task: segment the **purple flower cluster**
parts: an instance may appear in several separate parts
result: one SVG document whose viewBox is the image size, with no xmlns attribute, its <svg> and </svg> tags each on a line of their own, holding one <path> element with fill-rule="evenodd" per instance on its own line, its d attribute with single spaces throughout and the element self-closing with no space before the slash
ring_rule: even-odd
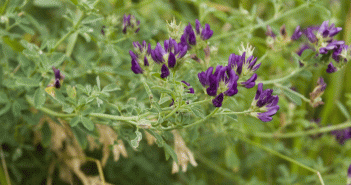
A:
<svg viewBox="0 0 351 185">
<path fill-rule="evenodd" d="M 251 111 L 252 109 L 251 115 L 258 118 L 263 122 L 267 122 L 272 120 L 272 116 L 276 114 L 276 113 L 279 109 L 279 105 L 277 105 L 280 98 L 276 95 L 272 95 L 273 91 L 274 90 L 270 89 L 263 90 L 263 84 L 259 83 L 255 98 L 252 104 Z"/>
<path fill-rule="evenodd" d="M 206 92 L 207 90 L 207 94 L 211 96 L 215 96 L 215 97 L 212 101 L 213 105 L 216 107 L 221 107 L 223 101 L 224 95 L 228 96 L 232 96 L 238 93 L 237 85 L 237 81 L 239 78 L 233 70 L 227 66 L 223 66 L 219 65 L 216 68 L 215 72 L 213 74 L 213 67 L 208 68 L 208 70 L 204 72 L 198 73 L 198 77 L 200 82 L 203 86 L 203 87 L 207 87 Z"/>
<path fill-rule="evenodd" d="M 338 64 L 340 61 L 342 57 L 346 63 L 346 58 L 346 54 L 343 54 L 344 50 L 346 52 L 348 48 L 348 45 L 345 45 L 345 42 L 336 40 L 333 37 L 339 33 L 342 29 L 341 27 L 335 27 L 334 23 L 329 26 L 329 25 L 329 21 L 325 21 L 319 26 L 309 27 L 303 32 L 306 36 L 310 42 L 311 46 L 313 46 L 315 51 L 318 51 L 318 54 L 325 55 L 327 55 L 330 51 L 332 55 L 332 57 Z M 330 62 L 327 67 L 327 68 L 326 72 L 331 73 L 335 72 L 338 70 L 337 69 L 332 62 Z"/>
<path fill-rule="evenodd" d="M 139 61 L 142 60 L 143 60 L 143 65 L 145 66 L 149 66 L 148 56 L 152 55 L 151 54 L 151 46 L 150 44 L 146 44 L 146 41 L 142 41 L 144 42 L 141 44 L 138 42 L 133 42 L 134 50 L 137 52 L 135 53 L 130 50 L 129 52 L 132 59 L 131 64 L 131 68 L 132 70 L 135 74 L 139 74 L 143 73 L 143 69 L 140 66 Z"/>
<path fill-rule="evenodd" d="M 257 64 L 256 65 L 257 60 L 257 56 L 255 59 L 253 56 L 253 55 L 249 57 L 246 60 L 246 53 L 245 51 L 242 55 L 238 55 L 232 54 L 229 56 L 228 63 L 228 67 L 229 67 L 235 71 L 237 75 L 241 77 L 243 76 L 247 76 L 252 74 L 252 76 L 244 82 L 241 82 L 241 84 L 247 88 L 251 88 L 255 86 L 255 81 L 257 78 L 257 74 L 255 73 L 254 72 L 260 67 L 261 63 Z"/>
<path fill-rule="evenodd" d="M 183 35 L 181 37 L 181 44 L 184 45 L 188 46 L 188 49 L 192 48 L 191 47 L 191 45 L 196 45 L 197 41 L 197 37 L 201 38 L 201 40 L 207 40 L 212 37 L 213 33 L 213 32 L 210 28 L 209 24 L 205 24 L 205 27 L 202 27 L 202 26 L 198 19 L 196 19 L 195 24 L 196 24 L 195 27 L 196 35 L 190 23 L 185 27 Z"/>
<path fill-rule="evenodd" d="M 140 29 L 139 24 L 140 26 L 140 21 L 135 19 L 135 17 L 136 16 L 128 14 L 130 15 L 126 16 L 128 15 L 124 15 L 123 20 L 123 24 L 122 31 L 125 35 L 129 29 L 130 30 L 135 33 L 137 33 Z"/>
<path fill-rule="evenodd" d="M 56 88 L 60 88 L 61 87 L 60 80 L 62 80 L 65 76 L 61 74 L 60 70 L 55 68 L 56 67 L 52 66 L 53 72 L 54 70 L 55 78 L 54 85 Z"/>
<path fill-rule="evenodd" d="M 188 87 L 189 92 L 187 93 L 194 94 L 195 93 L 194 90 L 189 83 L 185 81 L 180 81 L 183 83 Z"/>
</svg>

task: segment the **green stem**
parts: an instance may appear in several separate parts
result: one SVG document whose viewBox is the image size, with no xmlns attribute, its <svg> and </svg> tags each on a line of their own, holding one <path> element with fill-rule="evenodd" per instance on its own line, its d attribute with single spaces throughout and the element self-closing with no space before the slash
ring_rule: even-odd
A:
<svg viewBox="0 0 351 185">
<path fill-rule="evenodd" d="M 124 37 L 117 40 L 109 42 L 112 44 L 115 44 L 125 40 L 128 38 L 126 37 Z"/>
<path fill-rule="evenodd" d="M 257 24 L 253 26 L 250 26 L 244 27 L 240 29 L 235 30 L 231 32 L 224 33 L 220 35 L 212 37 L 211 40 L 217 40 L 230 36 L 234 35 L 241 32 L 250 30 L 252 31 L 261 27 L 263 27 L 272 23 L 284 17 L 286 17 L 304 9 L 309 6 L 310 3 L 307 2 L 295 8 L 285 12 L 278 17 L 274 17 L 271 19 L 267 21 L 260 24 Z"/>
<path fill-rule="evenodd" d="M 182 107 L 178 105 L 175 109 L 171 111 L 168 115 L 164 117 L 165 121 L 167 119 L 178 111 L 178 110 Z"/>
<path fill-rule="evenodd" d="M 237 112 L 224 112 L 218 113 L 215 115 L 235 115 L 246 114 L 252 112 L 252 110 L 245 110 L 247 111 Z"/>
<path fill-rule="evenodd" d="M 295 132 L 288 133 L 284 134 L 272 133 L 262 133 L 264 132 L 253 133 L 252 135 L 256 137 L 267 138 L 291 138 L 304 136 L 313 135 L 317 134 L 322 133 L 330 132 L 336 130 L 340 130 L 351 127 L 351 122 L 347 122 L 340 124 L 336 125 L 323 127 L 321 128 L 317 128 L 312 130 Z"/>
<path fill-rule="evenodd" d="M 258 81 L 255 83 L 260 84 L 258 83 L 267 84 L 271 84 L 284 81 L 292 77 L 300 72 L 304 69 L 306 68 L 303 67 L 301 68 L 299 68 L 293 71 L 288 75 L 284 77 L 276 79 L 264 81 Z"/>
<path fill-rule="evenodd" d="M 208 119 L 214 115 L 218 112 L 219 108 L 218 107 L 216 108 L 208 115 L 204 118 L 193 123 L 188 125 L 186 125 L 182 128 L 185 128 L 193 126 L 203 122 L 204 121 Z"/>
<path fill-rule="evenodd" d="M 46 113 L 53 116 L 58 117 L 74 117 L 78 114 L 66 114 L 58 113 L 54 111 L 44 107 L 40 107 L 42 108 L 37 108 L 37 109 Z M 29 104 L 34 107 L 35 107 L 33 100 L 32 100 L 27 96 L 26 95 L 26 99 Z"/>
<path fill-rule="evenodd" d="M 55 51 L 58 46 L 65 40 L 74 32 L 78 29 L 81 23 L 85 16 L 85 12 L 84 11 L 75 25 L 74 25 L 73 29 L 72 29 L 57 42 L 51 50 L 50 53 L 51 51 L 51 53 Z"/>
<path fill-rule="evenodd" d="M 310 99 L 307 98 L 301 94 L 285 86 L 283 86 L 280 84 L 275 83 L 274 85 L 280 88 L 290 92 L 291 93 L 297 96 L 298 96 L 306 102 L 309 102 L 307 103 L 311 102 Z"/>
<path fill-rule="evenodd" d="M 137 121 L 139 117 L 137 116 L 126 117 L 113 115 L 98 113 L 90 113 L 89 116 L 93 117 L 104 118 L 113 120 L 122 121 Z"/>
<path fill-rule="evenodd" d="M 307 170 L 317 174 L 317 175 L 319 179 L 321 184 L 324 185 L 324 182 L 319 171 L 316 170 L 297 161 L 276 151 L 260 144 L 252 141 L 243 136 L 239 136 L 240 139 L 245 142 L 251 145 L 255 146 L 264 150 L 269 153 L 277 156 L 281 158 L 299 166 Z"/>
</svg>

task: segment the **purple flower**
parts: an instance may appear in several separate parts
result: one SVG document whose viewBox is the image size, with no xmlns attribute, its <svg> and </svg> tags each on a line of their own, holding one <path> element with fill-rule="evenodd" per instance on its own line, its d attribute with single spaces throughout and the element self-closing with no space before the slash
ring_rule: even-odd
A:
<svg viewBox="0 0 351 185">
<path fill-rule="evenodd" d="M 164 56 L 168 54 L 167 58 L 169 67 L 174 67 L 176 63 L 176 59 L 182 58 L 187 52 L 187 46 L 182 45 L 181 43 L 177 43 L 174 39 L 170 38 L 169 40 L 165 40 L 164 43 L 164 49 L 159 42 L 157 44 L 154 50 L 151 50 L 151 55 L 153 59 L 156 63 L 163 63 L 165 62 L 165 58 Z"/>
<path fill-rule="evenodd" d="M 347 173 L 348 179 L 348 185 L 350 185 L 351 181 L 350 183 L 351 179 L 350 180 L 351 176 L 351 164 L 348 169 L 348 175 Z"/>
<path fill-rule="evenodd" d="M 205 28 L 201 26 L 201 25 L 198 19 L 197 18 L 195 22 L 196 24 L 196 33 L 201 36 L 199 37 L 203 40 L 206 40 L 212 37 L 213 33 L 213 32 L 210 28 L 209 24 L 205 24 Z"/>
<path fill-rule="evenodd" d="M 251 111 L 252 109 L 251 115 L 258 118 L 263 122 L 267 122 L 272 120 L 272 116 L 276 114 L 276 113 L 279 109 L 279 105 L 277 105 L 280 98 L 276 95 L 272 95 L 273 91 L 274 90 L 270 89 L 263 90 L 263 84 L 259 83 L 255 98 L 252 104 Z"/>
<path fill-rule="evenodd" d="M 185 45 L 189 47 L 186 49 L 190 49 L 191 47 L 191 45 L 196 45 L 197 41 L 196 40 L 196 36 L 198 36 L 203 40 L 207 40 L 212 37 L 213 33 L 213 30 L 210 29 L 210 25 L 209 24 L 205 24 L 205 28 L 204 26 L 203 28 L 198 19 L 196 19 L 195 23 L 195 27 L 196 35 L 190 23 L 185 27 L 183 35 L 181 37 L 181 44 L 185 46 Z"/>
<path fill-rule="evenodd" d="M 191 86 L 190 84 L 185 81 L 180 81 L 183 83 L 188 87 L 191 87 L 187 89 L 190 91 L 188 93 L 194 94 L 194 90 Z"/>
<path fill-rule="evenodd" d="M 184 45 L 188 46 L 189 49 L 190 47 L 190 45 L 196 45 L 196 38 L 195 33 L 190 23 L 185 27 L 183 35 L 181 37 L 181 41 L 182 45 Z"/>
<path fill-rule="evenodd" d="M 342 44 L 341 45 L 337 45 L 332 54 L 332 58 L 337 62 L 340 62 L 340 58 L 343 51 L 347 51 L 349 47 L 348 45 Z M 345 62 L 348 60 L 344 59 Z M 347 56 L 342 56 L 345 57 Z"/>
<path fill-rule="evenodd" d="M 221 107 L 223 99 L 223 95 L 230 96 L 236 95 L 238 91 L 237 86 L 237 81 L 239 77 L 236 75 L 235 71 L 225 66 L 218 65 L 215 70 L 214 74 L 212 74 L 213 70 L 213 67 L 210 67 L 207 71 L 198 73 L 198 77 L 201 84 L 205 87 L 207 87 L 206 91 L 208 95 L 212 96 L 216 96 L 216 97 L 213 101 L 213 105 L 217 107 Z M 220 94 L 217 96 L 218 92 Z"/>
<path fill-rule="evenodd" d="M 147 56 L 150 56 L 151 50 L 151 44 L 147 45 L 145 41 L 142 44 L 142 45 L 138 42 L 133 42 L 134 50 L 135 48 L 136 53 L 130 50 L 129 53 L 132 59 L 131 63 L 131 67 L 132 71 L 136 74 L 140 74 L 144 72 L 143 71 L 139 63 L 140 60 L 143 61 L 144 66 L 149 66 L 149 64 Z"/>
<path fill-rule="evenodd" d="M 320 48 L 319 51 L 320 54 L 326 54 L 329 52 L 327 51 L 333 50 L 342 46 L 342 44 L 343 46 L 345 42 L 344 41 L 340 41 L 334 40 L 330 42 L 327 46 L 323 47 Z"/>
<path fill-rule="evenodd" d="M 54 85 L 56 88 L 60 88 L 61 87 L 60 80 L 62 80 L 65 76 L 61 74 L 60 70 L 55 68 L 56 67 L 52 66 L 53 72 L 54 70 L 55 80 Z"/>
<path fill-rule="evenodd" d="M 334 66 L 331 61 L 328 65 L 328 66 L 326 70 L 327 73 L 333 73 L 337 71 L 337 68 L 335 67 Z"/>
<path fill-rule="evenodd" d="M 161 77 L 164 78 L 168 76 L 169 74 L 169 69 L 167 68 L 173 68 L 175 67 L 177 63 L 177 59 L 183 58 L 187 51 L 187 46 L 180 43 L 177 43 L 174 39 L 170 38 L 169 40 L 165 40 L 164 43 L 164 49 L 159 42 L 157 44 L 155 48 L 156 49 L 151 50 L 151 56 L 156 63 L 161 64 L 165 62 L 166 59 L 168 67 L 165 65 L 162 66 L 161 73 Z"/>
<path fill-rule="evenodd" d="M 335 27 L 335 26 L 334 22 L 330 27 L 328 27 L 329 23 L 329 21 L 324 21 L 320 27 L 319 26 L 318 32 L 324 37 L 332 37 L 334 36 L 342 30 L 342 28 L 340 27 Z"/>
<path fill-rule="evenodd" d="M 134 15 L 130 15 L 130 13 L 127 17 L 127 15 L 124 15 L 123 20 L 122 32 L 125 34 L 126 34 L 128 30 L 132 30 L 130 31 L 136 33 L 140 30 L 139 24 L 140 26 L 140 21 L 135 19 Z"/>
<path fill-rule="evenodd" d="M 297 40 L 301 37 L 302 33 L 301 29 L 300 31 L 300 26 L 297 26 L 292 36 L 291 35 L 291 40 Z"/>
<path fill-rule="evenodd" d="M 326 39 L 330 39 L 342 30 L 342 28 L 340 27 L 335 27 L 334 23 L 333 25 L 332 23 L 331 26 L 327 26 L 329 25 L 329 21 L 325 21 L 320 25 L 322 26 L 316 26 L 307 28 L 304 32 L 304 33 L 310 41 L 311 43 L 315 43 L 317 40 L 322 38 Z"/>
<path fill-rule="evenodd" d="M 229 56 L 228 63 L 228 69 L 231 69 L 235 71 L 237 75 L 241 76 L 240 77 L 244 76 L 248 76 L 252 74 L 252 75 L 247 81 L 240 83 L 243 85 L 247 88 L 251 88 L 255 86 L 255 81 L 257 78 L 257 74 L 253 73 L 260 67 L 261 63 L 256 65 L 257 60 L 257 56 L 255 59 L 253 56 L 251 56 L 246 59 L 246 53 L 245 51 L 242 55 L 238 55 L 232 54 Z"/>
<path fill-rule="evenodd" d="M 340 142 L 338 143 L 342 145 L 346 142 L 345 141 L 351 138 L 351 127 L 349 128 L 348 128 L 341 130 L 335 130 L 330 133 L 335 136 L 337 141 Z"/>
</svg>

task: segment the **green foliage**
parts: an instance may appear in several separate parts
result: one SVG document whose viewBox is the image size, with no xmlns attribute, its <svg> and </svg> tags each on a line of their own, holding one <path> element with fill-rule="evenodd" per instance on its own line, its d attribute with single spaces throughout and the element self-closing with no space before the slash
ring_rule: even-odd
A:
<svg viewBox="0 0 351 185">
<path fill-rule="evenodd" d="M 217 0 L 172 1 L 132 0 L 0 0 L 0 158 L 5 160 L 8 168 L 0 167 L 0 184 L 9 184 L 6 179 L 8 174 L 12 184 L 40 184 L 51 179 L 54 184 L 66 183 L 69 178 L 61 179 L 57 172 L 63 169 L 74 175 L 71 184 L 80 184 L 84 180 L 65 164 L 79 155 L 80 169 L 88 177 L 82 166 L 89 165 L 85 156 L 101 161 L 106 160 L 102 170 L 107 183 L 118 184 L 321 184 L 317 171 L 326 184 L 346 184 L 347 167 L 351 164 L 349 139 L 341 146 L 330 132 L 351 127 L 350 119 L 351 97 L 349 64 L 338 63 L 339 71 L 330 75 L 325 72 L 326 66 L 331 60 L 331 53 L 318 57 L 315 50 L 305 50 L 300 57 L 296 52 L 307 39 L 291 42 L 290 37 L 298 24 L 303 28 L 320 24 L 327 19 L 344 29 L 334 38 L 350 44 L 351 23 L 349 17 L 351 11 L 348 0 L 332 1 L 288 1 L 272 0 L 268 1 L 248 0 L 241 1 Z M 240 54 L 242 41 L 255 47 L 254 54 L 261 65 L 257 71 L 258 77 L 257 82 L 264 82 L 264 89 L 272 89 L 279 98 L 280 109 L 271 122 L 263 123 L 252 110 L 256 87 L 249 89 L 239 86 L 236 96 L 226 97 L 221 108 L 215 109 L 212 104 L 213 97 L 206 95 L 206 90 L 198 80 L 197 74 L 211 66 L 226 65 L 230 53 Z M 187 23 L 195 25 L 195 18 L 204 26 L 207 22 L 214 32 L 212 38 L 206 41 L 199 39 L 184 58 L 177 60 L 177 67 L 170 69 L 170 77 L 161 78 L 161 65 L 142 66 L 144 74 L 134 74 L 131 70 L 130 50 L 134 52 L 132 42 L 144 40 L 154 48 L 157 42 L 162 43 L 172 35 L 179 40 Z M 310 95 L 321 75 L 328 85 L 320 99 L 325 104 L 318 107 L 311 107 Z M 140 32 L 129 31 L 123 35 L 123 15 L 133 14 L 140 23 Z M 270 45 L 271 40 L 265 34 L 268 24 L 277 35 L 275 45 Z M 284 24 L 289 38 L 279 36 L 279 29 Z M 171 130 L 178 130 L 184 142 L 175 138 Z M 178 173 L 172 174 L 172 162 L 180 166 Z M 58 80 L 52 67 L 60 70 L 61 75 Z M 89 166 L 97 172 L 91 176 L 101 175 L 96 166 Z M 190 56 L 190 51 L 198 57 L 198 61 L 193 60 Z M 209 55 L 203 50 L 207 45 L 210 49 Z M 55 88 L 55 81 L 59 80 L 60 88 Z M 195 94 L 189 93 L 189 88 L 194 88 Z M 192 156 L 198 165 L 191 164 Z M 171 23 L 172 18 L 177 21 L 176 26 Z M 189 87 L 180 81 L 189 82 Z M 149 141 L 149 135 L 155 140 Z M 320 118 L 322 122 L 313 121 Z M 300 62 L 304 64 L 300 69 Z"/>
</svg>

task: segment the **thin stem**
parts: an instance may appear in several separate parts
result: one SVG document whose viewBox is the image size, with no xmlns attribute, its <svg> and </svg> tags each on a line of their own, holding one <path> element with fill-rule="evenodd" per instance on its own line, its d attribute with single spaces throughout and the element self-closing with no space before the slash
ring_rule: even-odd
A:
<svg viewBox="0 0 351 185">
<path fill-rule="evenodd" d="M 216 113 L 216 115 L 235 115 L 246 114 L 252 112 L 251 110 L 244 110 L 246 111 L 238 112 L 224 112 Z"/>
<path fill-rule="evenodd" d="M 118 116 L 106 114 L 98 113 L 90 113 L 89 116 L 93 117 L 104 118 L 113 120 L 122 121 L 134 121 L 138 120 L 138 116 L 134 116 L 128 117 Z"/>
<path fill-rule="evenodd" d="M 302 70 L 306 68 L 303 67 L 301 68 L 299 68 L 293 71 L 288 75 L 284 77 L 276 79 L 264 81 L 258 81 L 255 83 L 259 84 L 257 83 L 267 84 L 271 84 L 279 82 L 281 82 L 285 81 L 290 78 L 302 71 Z"/>
<path fill-rule="evenodd" d="M 340 124 L 331 126 L 321 127 L 323 128 L 318 128 L 306 131 L 293 132 L 284 134 L 272 133 L 262 133 L 264 132 L 253 133 L 252 135 L 256 137 L 267 138 L 291 138 L 304 136 L 313 135 L 317 134 L 322 133 L 330 132 L 336 130 L 340 130 L 351 127 L 351 122 L 347 122 Z"/>
<path fill-rule="evenodd" d="M 182 128 L 185 128 L 193 126 L 203 122 L 204 121 L 208 119 L 214 115 L 218 112 L 219 108 L 218 107 L 216 108 L 208 115 L 204 118 L 193 123 L 188 125 L 186 125 Z"/>
<path fill-rule="evenodd" d="M 320 172 L 312 168 L 297 161 L 276 151 L 258 143 L 252 141 L 243 136 L 239 136 L 240 139 L 245 142 L 251 145 L 255 146 L 264 150 L 269 153 L 277 156 L 281 158 L 299 166 L 307 170 L 317 174 L 318 177 L 322 185 L 324 185 L 324 182 L 321 176 Z"/>
<path fill-rule="evenodd" d="M 175 109 L 171 111 L 168 115 L 164 117 L 165 121 L 167 119 L 178 111 L 178 110 L 182 107 L 178 105 Z"/>
<path fill-rule="evenodd" d="M 304 9 L 309 6 L 310 3 L 307 2 L 295 8 L 285 12 L 278 17 L 274 17 L 271 19 L 267 21 L 260 24 L 257 24 L 253 26 L 250 26 L 244 27 L 240 29 L 235 30 L 231 32 L 224 33 L 220 35 L 212 37 L 211 40 L 218 40 L 226 37 L 231 36 L 244 31 L 250 30 L 254 30 L 259 28 L 270 24 L 284 17 L 286 17 Z"/>
<path fill-rule="evenodd" d="M 11 185 L 11 183 L 7 167 L 4 154 L 3 151 L 1 144 L 0 147 L 0 151 L 1 161 L 4 173 L 5 173 L 6 180 L 8 185 Z"/>
<path fill-rule="evenodd" d="M 283 86 L 280 84 L 275 83 L 274 85 L 280 88 L 290 92 L 291 93 L 296 95 L 297 96 L 298 96 L 304 100 L 304 101 L 309 103 L 310 101 L 311 100 L 307 98 L 301 94 L 285 86 Z"/>
<path fill-rule="evenodd" d="M 84 11 L 75 25 L 74 25 L 73 29 L 72 29 L 57 42 L 51 50 L 50 53 L 51 51 L 51 53 L 55 51 L 58 46 L 65 40 L 74 32 L 77 30 L 85 16 L 85 12 Z"/>
<path fill-rule="evenodd" d="M 53 116 L 60 117 L 74 117 L 78 114 L 66 114 L 58 113 L 54 111 L 44 107 L 40 107 L 42 108 L 37 108 L 37 109 L 46 113 Z M 27 96 L 26 95 L 26 99 L 29 104 L 34 107 L 35 107 L 33 100 L 32 100 Z"/>
<path fill-rule="evenodd" d="M 112 44 L 115 44 L 125 40 L 128 38 L 126 37 L 124 37 L 117 40 L 109 42 Z"/>
</svg>

